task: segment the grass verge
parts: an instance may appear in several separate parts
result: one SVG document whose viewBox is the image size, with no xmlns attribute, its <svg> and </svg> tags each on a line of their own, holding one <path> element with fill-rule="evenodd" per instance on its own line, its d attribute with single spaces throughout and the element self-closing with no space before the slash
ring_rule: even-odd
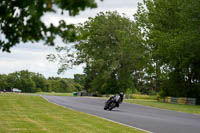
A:
<svg viewBox="0 0 200 133">
<path fill-rule="evenodd" d="M 13 94 L 0 94 L 0 133 L 67 133 L 78 133 L 82 132 L 89 133 L 113 133 L 117 132 L 124 133 L 141 133 L 144 131 L 141 131 L 105 120 L 100 118 L 96 117 L 83 113 L 64 108 L 47 102 L 47 101 L 42 98 L 38 96 L 27 95 Z"/>
<path fill-rule="evenodd" d="M 172 110 L 174 111 L 183 112 L 195 114 L 200 114 L 200 106 L 198 105 L 188 105 L 176 104 L 172 104 L 160 102 L 158 102 L 155 100 L 147 100 L 131 99 L 126 99 L 123 101 L 130 103 L 138 104 L 148 106 L 154 107 L 162 109 Z"/>
</svg>

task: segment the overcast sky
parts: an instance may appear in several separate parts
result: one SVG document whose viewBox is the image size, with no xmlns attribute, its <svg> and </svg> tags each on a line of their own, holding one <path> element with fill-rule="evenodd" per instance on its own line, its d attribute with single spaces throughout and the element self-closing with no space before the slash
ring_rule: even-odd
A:
<svg viewBox="0 0 200 133">
<path fill-rule="evenodd" d="M 0 52 L 0 74 L 6 74 L 11 73 L 16 71 L 27 70 L 33 72 L 37 72 L 43 74 L 46 78 L 51 76 L 58 76 L 62 77 L 73 78 L 73 75 L 78 73 L 82 73 L 84 69 L 80 66 L 75 68 L 71 70 L 66 71 L 64 74 L 58 75 L 57 75 L 58 65 L 57 63 L 49 62 L 46 58 L 47 54 L 54 53 L 55 53 L 55 49 L 56 48 L 43 45 L 43 44 L 42 40 L 41 42 L 32 44 L 33 43 L 29 43 L 23 44 L 24 43 L 19 44 L 12 48 L 11 49 L 11 53 Z M 51 13 L 47 14 L 43 17 L 42 16 L 42 21 L 44 21 L 48 26 L 51 22 L 55 25 L 57 25 L 59 21 L 59 20 L 63 19 L 68 23 L 75 23 L 73 24 L 81 23 L 85 21 L 90 17 L 94 17 L 97 13 L 101 12 L 110 11 L 116 11 L 120 13 L 120 14 L 125 13 L 128 18 L 129 16 L 132 20 L 133 18 L 133 14 L 136 13 L 137 8 L 137 4 L 138 2 L 142 2 L 142 0 L 105 0 L 102 2 L 98 1 L 98 8 L 92 9 L 87 9 L 75 17 L 70 17 L 66 14 L 63 15 Z M 58 38 L 55 43 L 62 44 L 62 41 Z"/>
</svg>

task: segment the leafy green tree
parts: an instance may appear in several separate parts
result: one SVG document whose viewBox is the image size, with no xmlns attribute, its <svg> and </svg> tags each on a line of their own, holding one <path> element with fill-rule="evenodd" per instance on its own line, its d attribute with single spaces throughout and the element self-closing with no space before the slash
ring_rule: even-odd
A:
<svg viewBox="0 0 200 133">
<path fill-rule="evenodd" d="M 35 92 L 35 90 L 36 86 L 34 80 L 33 82 L 31 75 L 32 77 L 31 72 L 28 72 L 28 70 L 23 70 L 18 72 L 12 73 L 10 74 L 14 76 L 14 86 L 12 86 L 18 88 L 22 90 L 22 92 Z"/>
<path fill-rule="evenodd" d="M 7 75 L 3 74 L 0 74 L 0 91 L 2 91 L 7 88 L 8 84 L 7 83 Z"/>
<path fill-rule="evenodd" d="M 200 60 L 199 55 L 200 57 L 199 28 L 200 21 L 199 14 L 199 9 L 200 5 L 199 1 L 187 0 L 189 1 L 179 0 L 169 0 L 165 1 L 161 0 L 144 0 L 143 4 L 139 4 L 137 13 L 135 17 L 138 27 L 140 27 L 143 32 L 143 37 L 146 42 L 146 46 L 149 48 L 152 59 L 152 64 L 156 64 L 154 68 L 154 72 L 156 77 L 160 80 L 162 80 L 161 85 L 162 91 L 164 96 L 168 95 L 173 96 L 195 97 L 200 98 L 200 88 L 199 90 L 200 82 Z"/>
<path fill-rule="evenodd" d="M 8 90 L 14 87 L 15 87 L 16 83 L 17 84 L 16 80 L 15 75 L 14 73 L 11 73 L 7 75 L 7 88 L 6 89 Z"/>
<path fill-rule="evenodd" d="M 84 70 L 86 76 L 85 81 L 85 89 L 89 91 L 103 93 L 115 93 L 120 91 L 124 91 L 128 88 L 133 88 L 134 85 L 132 81 L 132 73 L 136 70 L 142 70 L 144 62 L 145 52 L 142 43 L 141 35 L 134 22 L 124 16 L 120 16 L 117 12 L 108 12 L 104 13 L 100 12 L 96 17 L 90 19 L 83 24 L 77 28 L 79 35 L 80 40 L 78 42 L 75 46 L 76 52 L 74 56 L 69 53 L 70 57 L 75 58 L 73 62 L 74 66 L 83 63 L 87 64 Z M 60 62 L 63 63 L 62 71 L 65 70 L 69 60 L 65 61 L 62 57 Z"/>
<path fill-rule="evenodd" d="M 37 88 L 44 92 L 49 92 L 50 90 L 48 88 L 48 84 L 46 79 L 42 74 L 36 73 L 32 73 L 32 75 L 31 79 L 35 82 L 36 88 Z"/>
<path fill-rule="evenodd" d="M 62 10 L 61 14 L 68 12 L 70 16 L 75 16 L 81 11 L 85 10 L 85 8 L 94 8 L 97 6 L 94 0 L 81 0 L 83 1 L 77 0 L 0 0 L 0 32 L 4 35 L 0 40 L 0 50 L 10 52 L 10 48 L 17 44 L 21 42 L 26 42 L 30 41 L 33 42 L 37 42 L 41 40 L 44 40 L 46 44 L 50 45 L 54 45 L 54 40 L 57 35 L 64 37 L 64 41 L 73 41 L 75 38 L 74 26 L 65 23 L 62 19 L 57 27 L 52 24 L 50 26 L 46 26 L 40 19 L 47 13 L 55 13 L 59 10 Z"/>
<path fill-rule="evenodd" d="M 48 86 L 49 90 L 53 91 L 54 92 L 59 92 L 55 89 L 58 88 L 58 84 L 56 80 L 48 80 L 47 83 L 48 81 Z"/>
<path fill-rule="evenodd" d="M 74 82 L 74 81 L 75 80 L 66 78 L 54 77 L 49 77 L 47 83 L 48 81 L 49 87 L 48 85 L 49 89 L 50 90 L 56 92 L 72 92 L 80 89 L 81 88 L 79 84 Z"/>
<path fill-rule="evenodd" d="M 85 82 L 86 75 L 84 74 L 74 74 L 74 80 L 75 82 L 80 84 L 80 85 L 84 86 Z"/>
<path fill-rule="evenodd" d="M 12 88 L 18 88 L 22 90 L 22 92 L 34 92 L 35 90 L 35 83 L 31 78 L 31 72 L 28 72 L 27 70 L 23 70 L 21 71 L 8 74 L 6 81 L 7 83 L 7 90 L 10 90 Z"/>
<path fill-rule="evenodd" d="M 75 82 L 74 79 L 68 78 L 63 78 L 67 81 L 68 85 L 68 89 L 67 87 L 68 92 L 79 91 L 81 91 L 83 88 L 82 84 Z"/>
</svg>

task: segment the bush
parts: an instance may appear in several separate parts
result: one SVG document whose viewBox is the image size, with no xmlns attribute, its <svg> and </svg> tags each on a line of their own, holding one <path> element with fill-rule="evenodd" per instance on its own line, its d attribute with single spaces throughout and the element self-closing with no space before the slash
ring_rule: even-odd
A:
<svg viewBox="0 0 200 133">
<path fill-rule="evenodd" d="M 43 90 L 40 88 L 33 88 L 32 91 L 32 92 L 36 93 L 34 92 L 41 92 Z"/>
<path fill-rule="evenodd" d="M 152 96 L 148 95 L 136 94 L 132 94 L 130 98 L 135 99 L 141 99 L 152 100 L 156 100 L 157 98 L 157 96 L 153 95 Z"/>
<path fill-rule="evenodd" d="M 156 91 L 152 90 L 150 90 L 149 93 L 149 95 L 156 95 L 157 94 Z"/>
<path fill-rule="evenodd" d="M 126 94 L 132 94 L 133 92 L 129 87 L 126 91 Z"/>
</svg>

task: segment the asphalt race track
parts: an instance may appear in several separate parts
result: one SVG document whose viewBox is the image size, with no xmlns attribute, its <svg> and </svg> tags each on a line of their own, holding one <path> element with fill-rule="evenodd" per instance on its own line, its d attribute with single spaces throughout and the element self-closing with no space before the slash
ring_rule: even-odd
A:
<svg viewBox="0 0 200 133">
<path fill-rule="evenodd" d="M 105 111 L 103 108 L 106 100 L 102 99 L 91 98 L 85 97 L 79 97 L 57 96 L 45 96 L 43 95 L 41 96 L 50 102 L 54 103 L 76 110 L 83 112 L 101 117 L 118 122 L 131 126 L 152 132 L 157 133 L 200 133 L 200 115 L 196 115 L 178 112 L 165 110 L 149 107 L 134 104 L 122 103 L 120 106 L 120 108 L 116 108 L 112 111 Z"/>
</svg>

